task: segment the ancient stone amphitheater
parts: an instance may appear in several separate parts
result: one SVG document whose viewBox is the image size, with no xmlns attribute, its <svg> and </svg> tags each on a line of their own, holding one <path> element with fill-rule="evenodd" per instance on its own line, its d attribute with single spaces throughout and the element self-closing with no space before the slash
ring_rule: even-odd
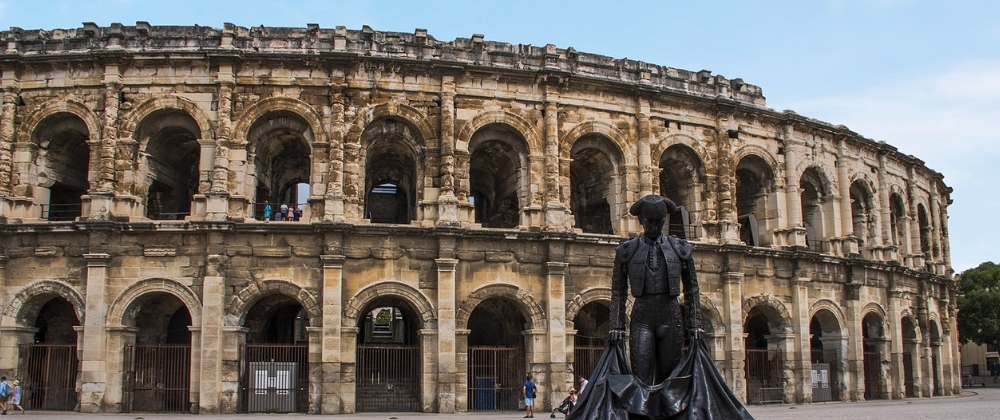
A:
<svg viewBox="0 0 1000 420">
<path fill-rule="evenodd" d="M 843 127 L 767 108 L 761 89 L 738 79 L 558 48 L 486 41 L 481 34 L 442 43 L 420 29 L 410 33 L 321 28 L 155 26 L 140 21 L 133 26 L 84 24 L 76 29 L 0 31 L 7 44 L 0 57 L 3 95 L 0 117 L 0 372 L 21 380 L 29 409 L 104 411 L 254 412 L 459 411 L 516 409 L 525 372 L 541 384 L 540 411 L 561 400 L 578 375 L 588 375 L 607 335 L 613 248 L 639 227 L 626 208 L 644 194 L 661 194 L 681 205 L 668 230 L 695 243 L 708 347 L 735 393 L 749 403 L 929 397 L 960 392 L 954 287 L 947 230 L 950 187 L 919 159 Z M 302 210 L 298 217 L 279 218 L 283 205 Z"/>
</svg>

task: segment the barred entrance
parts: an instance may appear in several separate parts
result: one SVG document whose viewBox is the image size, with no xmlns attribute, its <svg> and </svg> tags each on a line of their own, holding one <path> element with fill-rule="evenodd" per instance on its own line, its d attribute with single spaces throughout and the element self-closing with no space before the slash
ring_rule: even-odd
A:
<svg viewBox="0 0 1000 420">
<path fill-rule="evenodd" d="M 783 355 L 778 349 L 746 349 L 746 362 L 747 398 L 747 404 L 761 404 L 775 402 L 784 402 L 784 393 L 782 377 Z"/>
<path fill-rule="evenodd" d="M 304 344 L 247 344 L 243 346 L 240 379 L 240 410 L 246 413 L 259 412 L 278 413 L 307 412 L 309 407 L 308 346 Z"/>
<path fill-rule="evenodd" d="M 577 346 L 574 350 L 574 359 L 573 366 L 574 372 L 577 377 L 582 376 L 588 379 L 593 374 L 598 360 L 603 352 L 604 347 L 592 346 Z M 574 382 L 574 387 L 579 387 L 578 383 Z"/>
<path fill-rule="evenodd" d="M 181 413 L 190 411 L 190 359 L 191 349 L 189 345 L 164 344 L 153 344 L 149 345 L 124 345 L 123 382 L 123 412 L 172 412 Z"/>
<path fill-rule="evenodd" d="M 904 385 L 906 397 L 911 398 L 916 397 L 916 388 L 913 370 L 912 353 L 904 352 L 902 356 L 903 361 Z"/>
<path fill-rule="evenodd" d="M 827 350 L 812 350 L 812 363 L 829 364 L 829 379 L 830 399 L 833 401 L 840 401 L 840 362 L 839 351 L 835 349 Z M 813 402 L 820 402 L 816 398 L 814 394 Z"/>
<path fill-rule="evenodd" d="M 416 345 L 358 345 L 357 352 L 356 379 L 357 388 L 356 407 L 357 412 L 390 412 L 421 411 L 420 397 L 420 348 Z"/>
<path fill-rule="evenodd" d="M 516 410 L 520 408 L 519 403 L 522 399 L 522 388 L 526 374 L 525 370 L 524 349 L 515 347 L 470 347 L 468 361 L 468 394 L 469 410 Z"/>
<path fill-rule="evenodd" d="M 865 384 L 864 398 L 867 400 L 882 399 L 882 387 L 883 381 L 881 369 L 881 360 L 880 353 L 876 352 L 864 352 L 863 357 Z"/>
<path fill-rule="evenodd" d="M 36 344 L 21 344 L 19 348 L 19 369 L 21 380 L 23 406 L 27 409 L 42 410 L 73 411 L 78 401 L 78 394 L 76 390 L 77 375 L 79 368 L 76 345 Z"/>
</svg>

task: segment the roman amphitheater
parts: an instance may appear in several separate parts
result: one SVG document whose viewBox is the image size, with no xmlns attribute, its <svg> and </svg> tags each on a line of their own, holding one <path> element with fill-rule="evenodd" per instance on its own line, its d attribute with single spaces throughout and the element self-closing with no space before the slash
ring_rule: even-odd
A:
<svg viewBox="0 0 1000 420">
<path fill-rule="evenodd" d="M 608 334 L 611 266 L 616 245 L 641 229 L 627 207 L 644 194 L 661 194 L 680 204 L 668 230 L 694 243 L 708 348 L 737 396 L 748 403 L 921 398 L 960 393 L 955 297 L 947 224 L 951 188 L 918 158 L 840 126 L 768 108 L 760 87 L 706 71 L 690 71 L 559 48 L 486 41 L 482 34 L 443 43 L 420 28 L 411 33 L 321 28 L 158 26 L 138 21 L 134 26 L 85 24 L 73 29 L 3 31 L 0 130 L 0 372 L 21 381 L 29 409 L 99 412 L 281 412 L 344 413 L 371 411 L 455 412 L 517 409 L 525 372 L 540 384 L 540 412 L 561 400 L 577 375 L 589 375 Z M 277 218 L 282 203 L 302 210 L 299 219 Z"/>
</svg>

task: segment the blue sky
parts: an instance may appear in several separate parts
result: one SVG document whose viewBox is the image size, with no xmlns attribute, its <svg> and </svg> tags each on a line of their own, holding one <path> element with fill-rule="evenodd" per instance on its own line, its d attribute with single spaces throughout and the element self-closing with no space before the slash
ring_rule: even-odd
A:
<svg viewBox="0 0 1000 420">
<path fill-rule="evenodd" d="M 397 2 L 367 1 L 160 1 L 148 0 L 0 1 L 0 28 L 49 29 L 78 27 L 89 20 L 100 25 L 146 21 L 154 25 L 202 25 L 220 28 L 226 21 L 242 26 L 304 26 L 308 23 L 357 29 L 366 24 L 377 30 L 407 32 L 424 27 L 434 38 L 445 41 L 480 33 L 490 40 L 537 45 L 554 44 L 560 47 L 697 71 L 704 69 L 761 86 L 771 109 L 791 109 L 805 116 L 845 126 L 867 137 L 884 141 L 926 162 L 927 166 L 945 175 L 945 182 L 954 189 L 949 224 L 953 267 L 959 272 L 985 261 L 1000 261 L 1000 113 L 1000 1 L 847 0 L 731 1 L 720 0 L 680 1 L 438 1 L 432 0 Z"/>
</svg>

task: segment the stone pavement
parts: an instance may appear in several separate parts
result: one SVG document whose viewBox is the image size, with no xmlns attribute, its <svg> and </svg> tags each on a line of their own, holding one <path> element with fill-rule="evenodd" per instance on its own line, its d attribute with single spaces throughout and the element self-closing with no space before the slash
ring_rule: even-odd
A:
<svg viewBox="0 0 1000 420">
<path fill-rule="evenodd" d="M 836 420 L 855 419 L 878 420 L 963 419 L 991 419 L 1000 417 L 1000 388 L 975 388 L 965 390 L 960 396 L 850 403 L 839 402 L 802 405 L 773 405 L 748 407 L 757 420 L 783 419 Z M 434 420 L 485 419 L 523 419 L 524 412 L 500 412 L 448 414 L 418 413 L 375 413 L 319 416 L 315 415 L 291 414 L 188 415 L 137 413 L 123 414 L 89 414 L 54 412 L 29 412 L 25 415 L 13 414 L 12 419 L 94 420 L 99 419 L 148 420 L 223 420 L 248 418 L 252 420 L 301 420 L 327 417 L 337 419 Z M 536 413 L 535 419 L 548 419 L 548 413 Z M 565 416 L 558 415 L 559 420 Z"/>
</svg>

